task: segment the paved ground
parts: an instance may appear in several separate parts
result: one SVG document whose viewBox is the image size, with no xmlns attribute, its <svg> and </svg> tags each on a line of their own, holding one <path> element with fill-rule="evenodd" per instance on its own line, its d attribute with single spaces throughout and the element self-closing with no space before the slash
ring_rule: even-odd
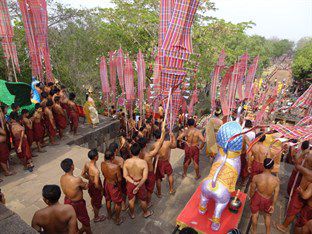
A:
<svg viewBox="0 0 312 234">
<path fill-rule="evenodd" d="M 7 207 L 18 214 L 26 223 L 30 224 L 33 214 L 37 210 L 46 206 L 41 198 L 41 190 L 44 184 L 59 184 L 59 178 L 63 174 L 59 165 L 64 158 L 69 157 L 74 160 L 76 169 L 75 174 L 79 176 L 84 163 L 87 159 L 87 155 L 88 149 L 77 146 L 69 146 L 65 144 L 73 139 L 68 138 L 56 147 L 46 147 L 47 152 L 34 159 L 35 167 L 34 173 L 24 172 L 19 165 L 14 165 L 14 169 L 19 172 L 14 176 L 6 179 L 0 184 L 3 192 L 5 193 L 7 201 Z M 155 213 L 151 218 L 145 219 L 141 217 L 141 211 L 137 205 L 137 216 L 135 220 L 130 220 L 126 212 L 121 215 L 127 220 L 119 228 L 109 221 L 105 221 L 101 223 L 92 224 L 93 233 L 157 233 L 170 233 L 174 230 L 176 218 L 198 186 L 200 182 L 193 179 L 195 175 L 192 166 L 187 177 L 182 180 L 182 173 L 183 151 L 177 149 L 172 151 L 171 162 L 174 169 L 175 187 L 177 191 L 173 197 L 168 194 L 168 186 L 165 180 L 163 184 L 163 197 L 159 200 L 155 195 L 153 198 L 153 206 L 152 208 Z M 290 173 L 290 169 L 281 165 L 281 178 L 282 188 L 273 218 L 277 223 L 283 219 L 284 210 L 286 206 L 285 194 L 287 181 L 286 175 Z M 206 156 L 202 155 L 200 163 L 200 170 L 204 178 L 209 173 L 210 163 Z M 245 234 L 250 215 L 248 204 L 244 212 L 240 228 Z M 89 197 L 87 192 L 84 193 L 87 202 L 89 215 L 93 219 L 93 215 Z M 259 233 L 265 233 L 262 217 L 260 218 L 258 227 Z M 105 205 L 100 212 L 106 215 Z M 272 233 L 278 233 L 273 227 Z M 100 162 L 104 158 L 100 156 Z"/>
</svg>

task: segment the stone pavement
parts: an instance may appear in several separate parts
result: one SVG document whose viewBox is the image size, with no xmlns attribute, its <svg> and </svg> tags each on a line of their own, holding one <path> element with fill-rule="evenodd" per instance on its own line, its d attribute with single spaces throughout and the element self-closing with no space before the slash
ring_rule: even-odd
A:
<svg viewBox="0 0 312 234">
<path fill-rule="evenodd" d="M 46 206 L 41 197 L 41 189 L 46 184 L 59 184 L 59 178 L 63 173 L 60 167 L 60 162 L 65 158 L 69 157 L 73 159 L 75 164 L 75 175 L 79 176 L 84 163 L 88 160 L 87 155 L 88 149 L 78 146 L 69 146 L 65 144 L 73 139 L 69 138 L 56 147 L 46 147 L 47 152 L 42 154 L 38 157 L 34 158 L 34 162 L 36 166 L 33 173 L 24 172 L 19 165 L 14 165 L 15 169 L 18 173 L 14 176 L 7 178 L 0 184 L 7 201 L 7 207 L 18 214 L 26 223 L 30 224 L 33 214 L 37 210 Z M 136 220 L 131 220 L 126 212 L 121 215 L 127 220 L 120 226 L 114 225 L 112 221 L 107 220 L 101 223 L 94 224 L 92 221 L 92 230 L 96 233 L 125 233 L 129 234 L 134 233 L 172 233 L 175 227 L 175 220 L 178 215 L 201 182 L 194 179 L 195 175 L 192 165 L 190 166 L 188 176 L 182 180 L 182 164 L 184 154 L 182 150 L 177 149 L 172 151 L 171 162 L 174 169 L 175 187 L 177 192 L 174 196 L 170 196 L 168 192 L 168 185 L 166 180 L 163 181 L 163 197 L 160 199 L 153 195 L 153 205 L 151 209 L 155 212 L 153 216 L 148 219 L 144 219 L 138 204 L 136 210 Z M 287 181 L 287 176 L 291 172 L 288 166 L 282 165 L 280 174 L 282 187 L 273 217 L 276 222 L 280 222 L 283 218 L 284 210 L 287 204 L 285 197 Z M 210 165 L 209 159 L 205 156 L 201 154 L 200 163 L 200 168 L 203 178 L 209 173 Z M 244 234 L 248 223 L 250 215 L 249 207 L 245 205 L 245 209 L 240 227 Z M 84 196 L 87 202 L 89 215 L 92 220 L 93 214 L 88 194 L 85 190 Z M 263 218 L 259 217 L 258 233 L 265 233 L 264 229 Z M 105 204 L 100 212 L 106 214 Z M 99 164 L 103 159 L 103 155 L 100 155 Z M 273 227 L 272 234 L 278 233 Z M 61 201 L 64 200 L 62 195 Z"/>
</svg>

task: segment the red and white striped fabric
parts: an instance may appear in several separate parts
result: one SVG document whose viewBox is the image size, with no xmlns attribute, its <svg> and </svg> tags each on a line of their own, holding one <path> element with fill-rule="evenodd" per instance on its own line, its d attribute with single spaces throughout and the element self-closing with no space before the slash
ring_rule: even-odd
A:
<svg viewBox="0 0 312 234">
<path fill-rule="evenodd" d="M 143 112 L 144 93 L 145 88 L 146 89 L 145 85 L 146 73 L 146 67 L 143 55 L 141 51 L 139 51 L 137 59 L 137 63 L 138 81 L 138 94 L 139 104 L 140 114 L 144 113 Z"/>
<path fill-rule="evenodd" d="M 296 125 L 296 126 L 300 126 L 311 125 L 312 123 L 312 116 L 307 116 L 305 117 L 299 121 Z"/>
<path fill-rule="evenodd" d="M 103 96 L 107 98 L 109 98 L 110 89 L 108 79 L 107 70 L 107 66 L 106 59 L 103 55 L 101 58 L 100 67 L 100 75 L 102 87 Z"/>
<path fill-rule="evenodd" d="M 272 96 L 271 98 L 270 96 L 262 107 L 260 111 L 258 111 L 258 112 L 255 119 L 255 123 L 258 124 L 262 123 L 263 118 L 265 114 L 267 107 L 268 107 L 273 103 L 275 102 L 276 98 L 276 96 Z"/>
<path fill-rule="evenodd" d="M 253 61 L 253 62 L 250 66 L 248 72 L 245 83 L 245 98 L 250 99 L 252 99 L 253 94 L 252 91 L 252 87 L 256 73 L 258 67 L 259 57 L 260 56 L 256 56 Z"/>
<path fill-rule="evenodd" d="M 308 141 L 312 139 L 312 125 L 302 126 L 285 126 L 281 125 L 277 124 L 279 125 L 272 125 L 269 127 L 277 131 L 283 135 L 283 137 L 290 139 L 297 139 L 303 141 Z"/>
<path fill-rule="evenodd" d="M 229 87 L 228 94 L 229 92 L 228 99 L 228 104 L 230 109 L 235 109 L 236 107 L 235 97 L 236 93 L 238 80 L 239 70 L 239 64 L 237 61 L 234 66 L 233 71 L 230 77 Z"/>
<path fill-rule="evenodd" d="M 114 52 L 109 52 L 110 59 L 109 63 L 110 75 L 110 80 L 111 90 L 112 96 L 111 94 L 112 102 L 115 103 L 116 103 L 116 90 L 117 92 L 116 83 L 116 75 L 117 77 L 116 68 L 116 64 L 117 60 L 114 56 Z"/>
<path fill-rule="evenodd" d="M 238 67 L 238 78 L 237 89 L 238 97 L 240 101 L 244 100 L 243 89 L 243 80 L 246 74 L 246 70 L 247 70 L 249 56 L 247 52 L 240 58 L 240 59 Z"/>
<path fill-rule="evenodd" d="M 124 74 L 125 89 L 126 97 L 127 101 L 132 101 L 135 99 L 134 84 L 134 78 L 133 67 L 132 62 L 129 57 L 126 58 Z"/>
<path fill-rule="evenodd" d="M 229 94 L 228 89 L 229 91 L 229 85 L 230 81 L 234 68 L 234 66 L 231 66 L 227 71 L 224 77 L 222 78 L 220 90 L 220 99 L 223 115 L 224 116 L 228 116 L 230 113 L 230 109 L 228 99 Z"/>
<path fill-rule="evenodd" d="M 219 76 L 224 66 L 226 55 L 224 50 L 223 49 L 221 53 L 219 56 L 218 61 L 214 69 L 214 70 L 212 78 L 210 93 L 211 99 L 211 109 L 214 110 L 216 109 L 216 99 L 217 91 Z"/>
<path fill-rule="evenodd" d="M 7 1 L 5 0 L 0 0 L 0 36 L 2 39 L 2 45 L 4 54 L 4 58 L 7 60 L 11 59 L 17 71 L 20 73 L 20 68 L 17 55 L 16 46 L 13 42 L 13 35 L 14 37 L 13 27 L 12 27 L 8 8 Z"/>
<path fill-rule="evenodd" d="M 125 91 L 125 87 L 124 74 L 124 57 L 122 49 L 121 48 L 118 50 L 117 57 L 117 72 L 119 83 L 120 86 L 122 91 L 122 95 L 124 95 Z"/>
<path fill-rule="evenodd" d="M 292 106 L 291 108 L 295 108 L 299 107 L 306 108 L 308 109 L 312 107 L 312 85 L 310 85 L 308 89 L 300 96 Z"/>
<path fill-rule="evenodd" d="M 193 116 L 194 114 L 194 106 L 198 101 L 198 92 L 196 87 L 195 90 L 193 92 L 190 103 L 188 107 L 188 112 L 190 116 Z"/>
</svg>

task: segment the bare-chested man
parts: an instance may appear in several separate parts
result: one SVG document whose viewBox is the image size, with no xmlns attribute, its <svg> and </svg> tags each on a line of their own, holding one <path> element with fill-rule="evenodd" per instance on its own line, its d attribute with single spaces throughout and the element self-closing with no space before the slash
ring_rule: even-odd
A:
<svg viewBox="0 0 312 234">
<path fill-rule="evenodd" d="M 61 195 L 61 190 L 59 186 L 55 185 L 45 185 L 42 190 L 43 201 L 48 205 L 47 207 L 37 211 L 33 217 L 31 226 L 37 231 L 41 233 L 54 234 L 54 233 L 67 234 L 76 234 L 78 230 L 77 219 L 75 211 L 71 205 L 64 205 L 59 203 L 59 199 Z"/>
<path fill-rule="evenodd" d="M 68 204 L 72 205 L 76 213 L 77 218 L 81 223 L 83 227 L 79 230 L 79 234 L 85 232 L 88 234 L 92 233 L 90 225 L 90 219 L 87 211 L 85 199 L 84 201 L 83 196 L 83 190 L 88 190 L 88 184 L 79 177 L 74 176 L 73 171 L 74 173 L 74 165 L 72 159 L 66 158 L 61 163 L 61 167 L 65 173 L 65 174 L 61 176 L 60 183 L 62 190 L 65 195 L 64 204 Z"/>
<path fill-rule="evenodd" d="M 44 115 L 45 125 L 47 129 L 48 137 L 49 135 L 50 144 L 52 145 L 56 145 L 55 141 L 55 137 L 57 132 L 55 131 L 57 130 L 54 117 L 52 112 L 53 102 L 53 101 L 49 99 L 46 104 L 46 106 L 44 109 Z"/>
<path fill-rule="evenodd" d="M 23 109 L 21 112 L 22 117 L 22 121 L 23 125 L 25 128 L 25 133 L 27 137 L 27 142 L 28 140 L 29 147 L 31 147 L 33 142 L 33 124 L 31 120 L 30 118 L 29 120 L 29 111 L 27 109 Z"/>
<path fill-rule="evenodd" d="M 252 233 L 255 234 L 257 231 L 257 225 L 259 214 L 259 212 L 263 212 L 264 214 L 266 230 L 266 233 L 269 234 L 271 229 L 271 215 L 274 211 L 274 206 L 277 200 L 279 192 L 280 187 L 280 183 L 279 179 L 275 176 L 271 174 L 271 172 L 274 166 L 274 160 L 270 159 L 271 158 L 266 158 L 263 163 L 264 167 L 264 172 L 253 177 L 250 189 L 250 193 L 251 201 L 250 207 L 252 215 Z"/>
<path fill-rule="evenodd" d="M 43 122 L 43 113 L 42 108 L 38 102 L 35 106 L 35 112 L 32 118 L 33 123 L 34 141 L 36 142 L 37 146 L 38 152 L 46 152 L 42 150 L 42 148 L 44 141 L 45 130 Z"/>
<path fill-rule="evenodd" d="M 298 189 L 300 194 L 302 198 L 306 201 L 304 206 L 300 212 L 299 217 L 296 222 L 295 227 L 295 234 L 299 234 L 304 233 L 304 226 L 306 226 L 307 225 L 309 220 L 312 220 L 312 184 L 311 182 L 307 182 L 308 184 L 307 188 L 305 190 L 303 189 L 299 186 Z"/>
<path fill-rule="evenodd" d="M 14 144 L 15 150 L 24 167 L 25 170 L 30 170 L 28 171 L 32 172 L 34 165 L 33 167 L 32 160 L 32 156 L 30 148 L 28 144 L 27 137 L 25 133 L 25 129 L 20 123 L 21 119 L 17 112 L 12 112 L 10 115 L 11 122 L 12 136 L 13 134 Z"/>
<path fill-rule="evenodd" d="M 104 216 L 99 216 L 99 212 L 102 205 L 102 197 L 103 192 L 102 183 L 100 177 L 100 172 L 98 168 L 96 163 L 98 160 L 98 153 L 97 149 L 93 149 L 88 152 L 88 158 L 91 160 L 85 164 L 81 176 L 89 181 L 88 188 L 88 192 L 91 198 L 91 204 L 93 208 L 94 214 L 94 222 L 100 222 L 105 220 L 107 218 Z"/>
<path fill-rule="evenodd" d="M 304 169 L 301 169 L 301 166 L 296 166 L 297 170 L 298 168 L 300 172 L 303 172 L 303 175 L 298 188 L 294 189 L 289 201 L 288 208 L 286 214 L 286 218 L 283 223 L 284 224 L 278 224 L 276 227 L 281 231 L 285 233 L 286 233 L 289 226 L 294 220 L 296 216 L 297 215 L 302 211 L 305 204 L 304 201 L 301 196 L 300 191 L 302 192 L 308 189 L 309 186 L 311 182 L 311 176 L 310 176 L 304 172 L 306 171 L 312 171 L 312 154 L 310 153 L 308 154 L 307 154 L 303 164 Z"/>
<path fill-rule="evenodd" d="M 256 135 L 256 138 L 261 137 L 259 136 L 263 135 L 259 140 L 251 149 L 248 154 L 248 172 L 250 173 L 251 179 L 252 179 L 254 175 L 261 174 L 264 170 L 263 162 L 269 155 L 269 148 L 263 144 L 264 140 L 265 142 L 266 136 L 261 132 Z"/>
<path fill-rule="evenodd" d="M 134 143 L 131 147 L 131 153 L 132 157 L 124 162 L 123 175 L 127 182 L 127 194 L 129 201 L 130 216 L 133 220 L 135 218 L 134 213 L 135 200 L 137 197 L 140 201 L 143 212 L 144 217 L 146 218 L 152 215 L 153 212 L 147 210 L 147 193 L 145 185 L 148 175 L 148 166 L 145 160 L 139 158 L 140 153 L 141 149 L 140 145 L 138 143 Z"/>
<path fill-rule="evenodd" d="M 173 195 L 175 192 L 173 186 L 174 182 L 173 175 L 172 176 L 173 170 L 170 161 L 171 149 L 175 149 L 177 146 L 177 142 L 175 137 L 173 133 L 172 132 L 168 135 L 170 135 L 170 140 L 166 139 L 162 145 L 162 146 L 157 155 L 159 159 L 158 162 L 156 172 L 156 179 L 157 195 L 159 198 L 162 196 L 161 189 L 161 182 L 163 178 L 167 175 L 169 184 L 169 193 Z M 160 141 L 161 140 L 160 135 L 160 131 L 156 131 L 155 130 L 154 135 L 157 140 L 156 143 Z"/>
<path fill-rule="evenodd" d="M 53 114 L 55 121 L 56 126 L 58 130 L 60 139 L 63 137 L 63 132 L 65 128 L 66 130 L 67 124 L 66 114 L 64 110 L 61 106 L 60 101 L 60 96 L 56 96 L 54 99 L 54 104 L 52 110 L 53 110 Z"/>
<path fill-rule="evenodd" d="M 7 134 L 5 130 L 5 120 L 1 108 L 0 111 L 0 163 L 2 170 L 3 168 L 4 174 L 5 176 L 9 176 L 13 175 L 13 171 L 12 173 L 9 169 L 9 163 L 8 161 L 10 153 L 7 143 Z"/>
<path fill-rule="evenodd" d="M 77 107 L 74 101 L 75 101 L 76 95 L 74 93 L 70 93 L 69 95 L 69 99 L 67 103 L 68 105 L 68 113 L 70 121 L 70 129 L 73 133 L 75 136 L 77 133 L 79 118 Z"/>
<path fill-rule="evenodd" d="M 179 135 L 177 140 L 181 140 L 185 137 L 186 138 L 185 151 L 185 155 L 183 169 L 183 179 L 187 174 L 187 170 L 192 161 L 193 161 L 196 174 L 196 175 L 195 179 L 198 180 L 201 176 L 199 170 L 199 156 L 200 150 L 204 147 L 205 143 L 205 139 L 202 134 L 201 131 L 195 128 L 195 120 L 191 118 L 187 120 L 188 128 L 185 130 Z M 202 143 L 200 147 L 198 146 L 200 140 Z"/>
<path fill-rule="evenodd" d="M 155 185 L 156 181 L 156 177 L 153 162 L 153 160 L 158 153 L 162 146 L 165 138 L 165 129 L 163 129 L 163 130 L 160 137 L 154 144 L 151 151 L 146 150 L 147 141 L 146 137 L 139 139 L 139 145 L 140 143 L 141 151 L 143 151 L 143 159 L 147 162 L 148 168 L 148 176 L 145 185 L 147 192 L 147 203 L 148 207 L 152 206 L 151 200 Z"/>
<path fill-rule="evenodd" d="M 118 226 L 119 225 L 124 221 L 120 218 L 121 209 L 121 205 L 123 201 L 121 184 L 122 182 L 122 176 L 120 168 L 120 166 L 114 162 L 114 153 L 109 150 L 108 149 L 105 153 L 105 160 L 101 165 L 101 170 L 105 178 L 104 183 L 104 194 L 106 201 L 106 206 L 109 220 L 110 219 L 112 218 L 111 204 L 112 202 L 116 205 L 114 206 L 115 212 L 115 222 Z"/>
</svg>

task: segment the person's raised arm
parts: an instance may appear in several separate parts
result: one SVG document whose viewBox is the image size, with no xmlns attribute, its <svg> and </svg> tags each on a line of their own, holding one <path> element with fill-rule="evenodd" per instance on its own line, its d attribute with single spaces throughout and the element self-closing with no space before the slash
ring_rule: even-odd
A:
<svg viewBox="0 0 312 234">
<path fill-rule="evenodd" d="M 68 224 L 68 233 L 71 234 L 77 234 L 78 228 L 77 219 L 75 211 L 73 207 L 70 207 L 70 212 L 69 210 L 70 214 L 69 212 L 70 218 Z"/>
<path fill-rule="evenodd" d="M 199 139 L 201 140 L 202 144 L 201 143 L 200 149 L 204 149 L 203 148 L 206 142 L 206 140 L 201 132 L 199 130 Z"/>
<path fill-rule="evenodd" d="M 170 147 L 171 149 L 175 149 L 177 146 L 177 141 L 174 134 L 171 132 L 170 133 Z"/>
<path fill-rule="evenodd" d="M 161 137 L 154 145 L 153 151 L 152 149 L 150 152 L 148 152 L 147 156 L 150 157 L 155 157 L 153 156 L 157 155 L 158 152 L 162 146 L 163 143 L 165 138 L 165 128 L 162 129 Z"/>
<path fill-rule="evenodd" d="M 305 166 L 302 166 L 298 164 L 296 164 L 296 168 L 302 175 L 303 173 L 304 178 L 305 176 L 306 178 L 309 182 L 312 182 L 312 170 L 309 169 L 304 167 Z"/>
<path fill-rule="evenodd" d="M 298 187 L 298 189 L 302 198 L 305 200 L 307 200 L 311 198 L 312 196 L 312 183 L 310 183 L 306 190 L 304 190 L 300 187 Z"/>
</svg>

